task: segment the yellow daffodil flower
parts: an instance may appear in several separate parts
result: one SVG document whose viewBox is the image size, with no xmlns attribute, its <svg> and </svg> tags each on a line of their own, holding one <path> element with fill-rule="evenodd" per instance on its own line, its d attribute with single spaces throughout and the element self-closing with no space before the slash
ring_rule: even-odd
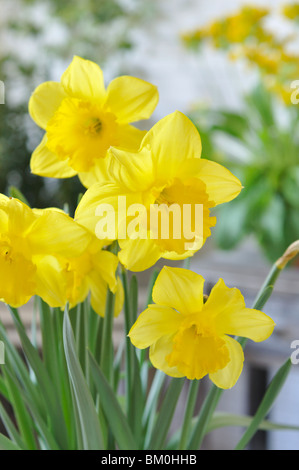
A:
<svg viewBox="0 0 299 470">
<path fill-rule="evenodd" d="M 130 149 L 138 149 L 141 140 L 145 132 L 129 124 L 136 121 L 149 118 L 157 105 L 158 99 L 157 87 L 143 80 L 129 76 L 123 76 L 113 79 L 105 90 L 102 69 L 94 62 L 75 56 L 73 60 L 62 76 L 60 82 L 48 81 L 38 86 L 31 96 L 29 103 L 29 112 L 32 118 L 45 132 L 42 141 L 32 154 L 31 163 L 31 171 L 41 176 L 60 178 L 68 178 L 77 174 L 86 188 L 97 180 L 97 173 L 105 164 L 105 157 L 110 146 L 118 146 Z"/>
<path fill-rule="evenodd" d="M 164 267 L 159 274 L 153 289 L 153 299 L 155 304 L 149 305 L 147 309 L 141 313 L 129 333 L 130 340 L 136 347 L 142 349 L 150 347 L 150 360 L 155 367 L 174 377 L 186 377 L 191 380 L 200 379 L 208 374 L 210 379 L 219 387 L 225 389 L 233 387 L 237 381 L 242 371 L 244 357 L 242 347 L 232 336 L 239 336 L 248 338 L 256 342 L 266 340 L 272 333 L 275 325 L 272 319 L 260 311 L 246 307 L 243 296 L 238 289 L 227 287 L 221 278 L 214 287 L 204 303 L 203 294 L 204 280 L 202 276 L 186 269 Z"/>
<path fill-rule="evenodd" d="M 105 317 L 105 310 L 107 291 L 108 287 L 115 295 L 115 301 L 114 312 L 116 317 L 122 309 L 124 296 L 122 284 L 116 273 L 118 263 L 118 259 L 116 255 L 101 248 L 103 244 L 95 237 L 81 255 L 73 258 L 57 257 L 49 257 L 44 259 L 44 263 L 48 268 L 48 279 L 54 278 L 56 283 L 55 295 L 56 297 L 56 302 L 55 306 L 63 308 L 68 303 L 71 309 L 85 300 L 90 293 L 90 302 L 94 311 L 101 316 Z M 47 294 L 48 287 L 45 283 L 43 295 Z"/>
<path fill-rule="evenodd" d="M 299 5 L 297 4 L 284 4 L 282 8 L 282 12 L 285 17 L 292 20 L 297 20 L 299 16 Z"/>
<path fill-rule="evenodd" d="M 44 260 L 50 255 L 76 257 L 82 254 L 90 242 L 90 234 L 82 227 L 76 224 L 73 219 L 61 211 L 54 209 L 35 210 L 30 208 L 19 200 L 0 195 L 0 280 L 0 299 L 13 307 L 18 307 L 24 304 L 34 295 L 44 291 L 43 299 L 52 306 L 55 302 L 56 279 L 50 276 L 48 265 Z M 43 289 L 46 282 L 48 289 Z"/>
<path fill-rule="evenodd" d="M 201 158 L 201 141 L 199 133 L 191 121 L 183 113 L 175 112 L 161 120 L 146 134 L 137 152 L 131 153 L 124 149 L 110 148 L 110 164 L 107 172 L 103 173 L 98 183 L 89 188 L 82 198 L 75 213 L 75 220 L 101 238 L 97 230 L 102 217 L 97 216 L 99 209 L 107 207 L 112 219 L 109 219 L 112 224 L 114 218 L 119 221 L 115 235 L 107 238 L 118 239 L 120 248 L 119 259 L 126 268 L 135 271 L 141 271 L 153 265 L 159 258 L 180 259 L 189 256 L 202 247 L 210 233 L 210 227 L 215 226 L 216 218 L 210 216 L 210 209 L 216 205 L 230 201 L 238 195 L 242 187 L 239 180 L 221 165 Z M 159 221 L 159 215 L 169 222 L 174 214 L 174 205 L 180 217 L 174 224 L 168 223 L 169 233 L 161 233 L 162 225 Z M 131 227 L 137 222 L 132 217 L 137 206 L 145 209 L 139 218 L 139 233 Z M 201 223 L 197 224 L 196 208 L 202 207 Z M 186 207 L 190 208 L 188 224 L 183 216 Z M 124 200 L 126 207 L 120 204 L 120 199 Z M 189 226 L 189 233 L 184 233 L 187 225 Z"/>
</svg>

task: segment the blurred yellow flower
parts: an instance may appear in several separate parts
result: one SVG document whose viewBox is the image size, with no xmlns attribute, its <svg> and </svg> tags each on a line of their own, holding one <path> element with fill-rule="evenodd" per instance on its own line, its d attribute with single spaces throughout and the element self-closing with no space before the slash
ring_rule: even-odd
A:
<svg viewBox="0 0 299 470">
<path fill-rule="evenodd" d="M 157 279 L 153 289 L 153 300 L 155 304 L 149 305 L 147 309 L 141 313 L 129 333 L 130 340 L 138 348 L 142 349 L 150 347 L 150 359 L 154 367 L 173 377 L 186 377 L 191 380 L 200 379 L 208 374 L 210 379 L 219 387 L 225 389 L 233 387 L 237 381 L 242 371 L 244 357 L 242 347 L 231 335 L 245 337 L 257 342 L 267 339 L 272 333 L 275 325 L 272 319 L 258 310 L 246 308 L 243 296 L 238 289 L 227 287 L 221 278 L 214 287 L 205 303 L 203 293 L 204 280 L 202 276 L 186 269 L 163 267 Z"/>
<path fill-rule="evenodd" d="M 122 224 L 115 236 L 120 246 L 119 259 L 126 268 L 135 271 L 141 271 L 153 265 L 159 258 L 178 259 L 190 256 L 202 247 L 210 233 L 210 227 L 215 226 L 216 218 L 210 216 L 210 207 L 232 200 L 238 195 L 242 187 L 239 180 L 221 165 L 201 158 L 201 141 L 199 133 L 191 121 L 180 112 L 175 112 L 160 120 L 145 136 L 137 153 L 132 153 L 124 149 L 110 148 L 111 157 L 108 172 L 104 172 L 98 182 L 86 191 L 79 204 L 75 214 L 75 220 L 95 234 L 100 218 L 97 214 L 100 207 L 109 208 L 112 218 L 121 220 Z M 175 217 L 173 211 L 174 206 L 183 214 L 186 206 L 190 206 L 189 234 L 185 230 L 186 226 L 181 219 L 170 227 L 168 235 L 161 234 L 161 225 L 159 221 L 159 213 L 170 225 L 171 216 Z M 139 221 L 139 233 L 130 231 L 133 213 L 128 214 L 126 210 L 129 206 L 135 208 L 141 207 L 145 210 Z M 196 208 L 199 204 L 202 209 L 202 224 L 196 224 Z M 125 200 L 125 207 L 119 204 L 120 196 Z"/>
<path fill-rule="evenodd" d="M 292 20 L 298 19 L 299 15 L 299 5 L 297 4 L 293 4 L 293 3 L 291 4 L 285 4 L 282 8 L 282 12 L 285 17 Z"/>
<path fill-rule="evenodd" d="M 78 174 L 84 186 L 87 187 L 97 180 L 97 173 L 100 168 L 105 167 L 105 158 L 110 145 L 131 149 L 138 149 L 141 140 L 145 132 L 133 127 L 130 123 L 150 117 L 158 102 L 158 92 L 155 86 L 143 80 L 129 76 L 123 76 L 113 79 L 105 90 L 102 69 L 93 62 L 76 56 L 61 77 L 61 82 L 48 81 L 38 86 L 31 96 L 29 103 L 29 112 L 32 118 L 40 127 L 46 131 L 41 143 L 32 154 L 31 163 L 31 171 L 41 176 L 60 178 L 67 178 Z"/>
<path fill-rule="evenodd" d="M 288 47 L 297 40 L 297 35 L 293 33 L 280 37 L 270 31 L 264 23 L 264 19 L 271 14 L 271 9 L 246 5 L 234 14 L 218 19 L 210 24 L 204 26 L 200 29 L 186 33 L 182 37 L 186 44 L 194 45 L 209 42 L 213 47 L 226 51 L 230 59 L 234 60 L 239 59 L 258 70 L 267 89 L 279 96 L 284 104 L 291 105 L 291 83 L 298 78 L 298 62 L 299 56 L 288 52 Z M 291 4 L 284 7 L 282 13 L 290 19 L 295 20 L 299 15 L 299 5 Z"/>
<path fill-rule="evenodd" d="M 90 242 L 90 236 L 84 228 L 77 225 L 71 218 L 61 211 L 53 209 L 46 209 L 40 210 L 30 209 L 27 205 L 16 199 L 0 195 L 0 248 L 1 252 L 0 261 L 0 299 L 13 307 L 18 307 L 24 304 L 35 294 L 46 293 L 41 297 L 52 306 L 56 301 L 52 294 L 56 286 L 55 280 L 48 276 L 48 268 L 44 260 L 49 256 L 64 256 L 75 257 L 80 255 L 86 248 Z M 49 290 L 43 289 L 46 282 Z"/>
</svg>

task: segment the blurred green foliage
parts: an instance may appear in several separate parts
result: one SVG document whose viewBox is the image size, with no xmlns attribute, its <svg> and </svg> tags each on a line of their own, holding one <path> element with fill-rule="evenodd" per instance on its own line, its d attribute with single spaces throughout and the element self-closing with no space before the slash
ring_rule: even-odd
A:
<svg viewBox="0 0 299 470">
<path fill-rule="evenodd" d="M 254 236 L 268 260 L 275 261 L 291 243 L 299 238 L 299 116 L 298 109 L 295 105 L 287 107 L 278 103 L 275 96 L 259 85 L 246 97 L 243 109 L 239 112 L 199 109 L 193 112 L 190 116 L 203 137 L 203 149 L 208 148 L 209 152 L 205 151 L 204 158 L 208 156 L 229 168 L 241 181 L 244 187 L 238 197 L 228 204 L 221 206 L 217 209 L 218 218 L 214 233 L 214 239 L 221 249 L 232 249 L 249 235 Z"/>
</svg>

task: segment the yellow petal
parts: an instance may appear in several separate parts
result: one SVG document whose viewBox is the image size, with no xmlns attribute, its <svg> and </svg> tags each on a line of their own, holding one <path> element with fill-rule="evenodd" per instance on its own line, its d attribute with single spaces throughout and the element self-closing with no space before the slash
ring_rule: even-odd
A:
<svg viewBox="0 0 299 470">
<path fill-rule="evenodd" d="M 134 192 L 141 191 L 145 191 L 151 188 L 156 183 L 156 175 L 151 154 L 148 149 L 143 149 L 137 153 L 130 152 L 124 149 L 111 147 L 109 151 L 110 157 L 108 170 L 110 177 L 126 190 Z"/>
<path fill-rule="evenodd" d="M 210 378 L 217 387 L 225 389 L 228 389 L 234 386 L 238 379 L 242 371 L 244 359 L 243 349 L 238 342 L 229 336 L 222 337 L 225 341 L 225 344 L 228 349 L 230 356 L 230 360 L 224 368 L 217 371 L 209 375 Z"/>
<path fill-rule="evenodd" d="M 91 237 L 87 230 L 80 226 L 70 217 L 64 213 L 53 209 L 45 209 L 40 211 L 40 215 L 30 229 L 27 235 L 33 254 L 48 254 L 59 255 L 70 258 L 81 255 L 87 247 L 90 242 Z"/>
<path fill-rule="evenodd" d="M 117 117 L 119 123 L 131 123 L 140 120 L 149 118 L 156 107 L 159 99 L 157 87 L 139 78 L 128 76 L 120 76 L 111 81 L 107 88 L 107 98 L 106 105 Z"/>
<path fill-rule="evenodd" d="M 36 284 L 35 271 L 36 273 L 36 267 L 31 260 L 26 259 L 21 253 L 15 252 L 12 248 L 11 252 L 4 253 L 0 258 L 0 299 L 13 307 L 17 308 L 23 305 L 35 294 Z"/>
<path fill-rule="evenodd" d="M 163 336 L 173 334 L 175 334 L 179 327 L 183 317 L 176 311 L 169 307 L 157 305 L 149 305 L 147 309 L 140 314 L 137 320 L 130 330 L 129 335 L 131 341 L 134 346 L 141 349 L 147 348 Z"/>
<path fill-rule="evenodd" d="M 209 196 L 209 200 L 214 202 L 216 205 L 230 201 L 238 196 L 242 188 L 241 182 L 231 172 L 221 165 L 215 162 L 203 159 L 201 159 L 199 165 L 198 173 L 193 175 L 200 178 L 206 184 L 206 191 Z"/>
<path fill-rule="evenodd" d="M 119 142 L 120 142 L 119 146 L 132 152 L 137 152 L 140 146 L 142 140 L 146 134 L 146 130 L 141 130 L 129 124 L 125 125 L 122 125 L 118 127 L 118 134 Z"/>
<path fill-rule="evenodd" d="M 111 291 L 115 293 L 117 288 L 116 270 L 118 265 L 118 260 L 117 256 L 110 252 L 104 250 L 100 250 L 99 252 L 92 255 L 92 261 L 94 270 L 98 272 L 102 278 L 108 285 Z"/>
<path fill-rule="evenodd" d="M 156 304 L 163 305 L 171 307 L 184 314 L 190 314 L 201 310 L 203 303 L 203 294 L 204 278 L 200 275 L 189 270 L 181 268 L 175 268 L 164 266 L 158 276 L 153 289 L 153 299 Z"/>
<path fill-rule="evenodd" d="M 50 177 L 55 178 L 68 178 L 76 175 L 76 171 L 71 168 L 68 164 L 67 160 L 62 160 L 58 158 L 55 154 L 51 152 L 47 146 L 47 135 L 45 134 L 41 142 L 32 154 L 31 158 L 30 163 L 31 172 L 40 176 Z"/>
<path fill-rule="evenodd" d="M 40 127 L 43 129 L 46 129 L 48 121 L 52 118 L 54 114 L 59 107 L 62 101 L 67 95 L 62 86 L 61 83 L 50 81 L 41 84 L 35 89 L 29 100 L 29 113 L 31 117 L 36 123 Z"/>
<path fill-rule="evenodd" d="M 61 77 L 61 83 L 66 93 L 74 97 L 85 99 L 94 99 L 103 101 L 106 95 L 102 70 L 97 64 L 91 61 L 83 59 L 77 56 L 74 56 L 73 60 Z"/>
<path fill-rule="evenodd" d="M 88 172 L 79 172 L 78 176 L 81 182 L 85 188 L 90 188 L 93 184 L 98 183 L 100 183 L 109 179 L 107 175 L 107 168 L 109 160 L 108 155 L 107 158 L 100 158 L 95 160 L 95 163 Z"/>
<path fill-rule="evenodd" d="M 154 265 L 158 260 L 161 256 L 161 252 L 159 247 L 149 238 L 145 239 L 135 239 L 119 240 L 120 251 L 118 255 L 121 263 L 129 270 L 136 272 L 143 271 Z"/>
<path fill-rule="evenodd" d="M 118 228 L 118 220 L 123 221 L 126 215 L 126 209 L 132 204 L 142 202 L 141 194 L 125 192 L 123 187 L 116 183 L 105 183 L 104 181 L 100 183 L 96 183 L 87 190 L 81 199 L 75 213 L 75 219 L 77 223 L 85 227 L 94 234 L 97 234 L 96 226 L 107 215 L 101 215 L 101 208 L 107 208 L 103 212 L 111 214 L 115 223 L 115 239 L 117 238 Z"/>
<path fill-rule="evenodd" d="M 145 136 L 140 147 L 144 148 L 148 146 L 151 151 L 155 166 L 158 178 L 162 175 L 167 175 L 168 178 L 179 177 L 180 173 L 179 171 L 186 159 L 193 158 L 200 158 L 202 149 L 200 136 L 195 126 L 183 113 L 176 111 L 157 122 Z"/>
<path fill-rule="evenodd" d="M 59 262 L 54 256 L 48 255 L 50 256 L 36 257 L 34 258 L 37 266 L 36 279 L 36 294 L 42 298 L 46 303 L 52 307 L 64 307 L 67 301 L 66 294 L 66 286 L 65 277 Z"/>
<path fill-rule="evenodd" d="M 15 198 L 11 198 L 5 197 L 1 202 L 1 207 L 3 211 L 5 211 L 8 217 L 8 230 L 13 237 L 15 235 L 20 236 L 25 235 L 29 229 L 36 221 L 38 217 L 26 204 L 19 200 Z"/>
<path fill-rule="evenodd" d="M 95 312 L 99 315 L 103 317 L 105 316 L 106 301 L 108 289 L 108 285 L 104 280 L 99 273 L 92 272 L 89 276 L 89 286 L 91 294 L 91 305 Z M 122 284 L 118 277 L 116 283 L 116 288 L 114 304 L 114 316 L 118 316 L 122 309 L 124 298 L 124 294 Z"/>
<path fill-rule="evenodd" d="M 204 307 L 205 314 L 213 315 L 217 331 L 221 334 L 235 335 L 245 337 L 257 342 L 265 340 L 272 334 L 275 324 L 272 319 L 262 312 L 254 309 L 246 308 L 244 298 L 239 290 L 235 288 L 228 288 L 221 278 L 213 288 L 207 301 Z"/>
<path fill-rule="evenodd" d="M 184 375 L 180 372 L 178 370 L 176 366 L 169 366 L 166 358 L 171 354 L 173 346 L 173 334 L 168 336 L 163 336 L 158 340 L 150 347 L 149 358 L 154 367 L 162 371 L 166 374 L 172 377 L 183 377 Z"/>
</svg>

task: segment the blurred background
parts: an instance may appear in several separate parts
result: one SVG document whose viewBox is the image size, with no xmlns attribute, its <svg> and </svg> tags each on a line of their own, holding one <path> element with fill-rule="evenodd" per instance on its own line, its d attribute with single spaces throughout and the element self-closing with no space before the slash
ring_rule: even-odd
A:
<svg viewBox="0 0 299 470">
<path fill-rule="evenodd" d="M 97 62 L 103 70 L 106 83 L 117 76 L 125 74 L 136 76 L 152 82 L 159 88 L 160 100 L 151 120 L 137 124 L 147 130 L 159 119 L 178 109 L 188 115 L 198 128 L 203 142 L 203 157 L 216 160 L 232 170 L 242 181 L 244 188 L 240 196 L 233 202 L 217 209 L 218 220 L 212 238 L 192 261 L 191 268 L 203 274 L 212 286 L 221 275 L 227 284 L 240 288 L 248 302 L 252 301 L 269 268 L 291 242 L 299 238 L 299 58 L 299 2 L 268 0 L 243 1 L 236 0 L 79 0 L 72 2 L 57 0 L 2 0 L 0 22 L 0 79 L 5 85 L 4 102 L 0 107 L 0 192 L 14 195 L 20 190 L 33 207 L 57 206 L 63 208 L 66 203 L 74 211 L 79 193 L 84 190 L 77 178 L 59 180 L 31 175 L 29 165 L 30 155 L 41 139 L 41 132 L 28 115 L 28 100 L 35 87 L 45 80 L 58 81 L 75 54 Z M 290 342 L 299 338 L 299 265 L 294 264 L 283 273 L 266 311 L 277 323 L 277 332 L 263 348 L 248 348 L 248 366 L 236 387 L 221 404 L 222 408 L 237 413 L 253 413 L 273 370 L 291 353 Z M 288 381 L 270 417 L 273 421 L 299 426 L 298 371 L 295 365 Z M 299 449 L 299 432 L 277 431 L 258 434 L 252 448 L 283 449 Z M 231 448 L 237 441 L 239 429 L 229 433 L 217 431 L 207 441 L 207 448 Z"/>
</svg>

